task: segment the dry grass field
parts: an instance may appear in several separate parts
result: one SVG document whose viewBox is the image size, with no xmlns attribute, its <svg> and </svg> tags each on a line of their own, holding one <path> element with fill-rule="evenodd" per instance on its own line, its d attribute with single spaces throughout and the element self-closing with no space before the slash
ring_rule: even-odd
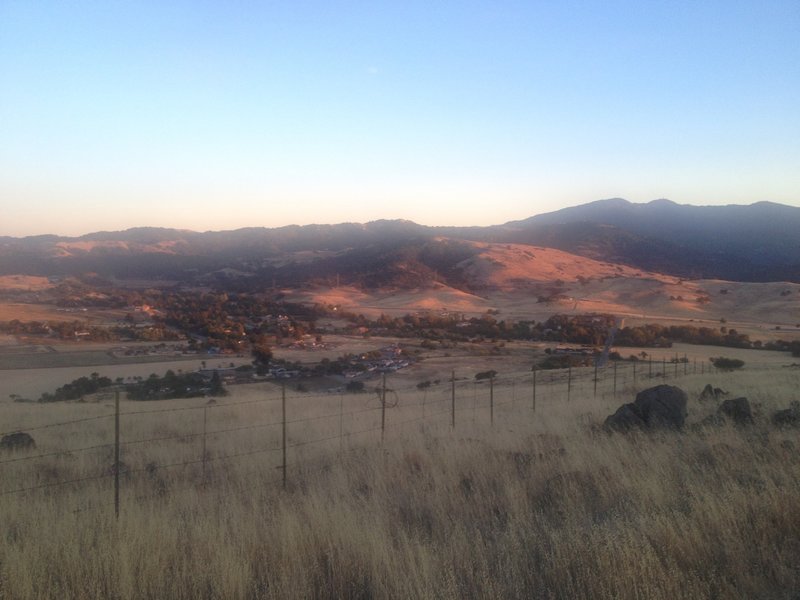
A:
<svg viewBox="0 0 800 600">
<path fill-rule="evenodd" d="M 24 322 L 33 321 L 78 321 L 89 326 L 111 326 L 118 325 L 124 318 L 127 312 L 117 309 L 70 309 L 60 308 L 53 304 L 20 302 L 4 300 L 0 302 L 0 321 L 20 320 Z"/>
<path fill-rule="evenodd" d="M 533 279 L 520 285 L 523 291 L 491 288 L 470 294 L 438 283 L 419 289 L 370 294 L 347 287 L 291 291 L 287 290 L 287 300 L 338 306 L 343 310 L 376 318 L 382 313 L 392 316 L 429 311 L 447 311 L 463 313 L 468 316 L 478 316 L 491 309 L 499 311 L 499 319 L 530 320 L 544 321 L 554 314 L 608 313 L 625 318 L 626 324 L 635 325 L 649 323 L 719 327 L 723 324 L 762 341 L 800 338 L 800 284 L 780 282 L 772 283 L 740 283 L 711 280 L 683 280 L 655 274 L 630 274 L 594 278 L 578 282 L 575 273 L 569 273 L 560 285 Z M 538 296 L 551 294 L 557 288 L 560 296 L 551 302 L 538 302 Z M 698 302 L 697 298 L 708 298 L 703 302 Z"/>
<path fill-rule="evenodd" d="M 800 370 L 773 362 L 730 373 L 668 373 L 667 382 L 684 388 L 690 397 L 688 427 L 682 432 L 608 435 L 597 430 L 604 417 L 640 390 L 664 380 L 620 367 L 615 394 L 612 369 L 603 372 L 595 394 L 592 369 L 575 369 L 569 385 L 566 372 L 538 372 L 535 412 L 531 372 L 502 372 L 493 387 L 466 377 L 455 383 L 455 428 L 451 428 L 452 385 L 445 379 L 423 391 L 400 378 L 389 377 L 383 442 L 381 436 L 381 399 L 372 391 L 356 395 L 286 393 L 286 485 L 283 489 L 282 408 L 280 388 L 267 384 L 232 387 L 232 394 L 211 404 L 199 399 L 153 403 L 121 402 L 121 499 L 119 519 L 114 518 L 113 400 L 107 395 L 94 402 L 48 405 L 0 404 L 4 432 L 19 428 L 36 437 L 37 449 L 1 456 L 0 598 L 796 598 L 800 590 L 800 431 L 775 429 L 768 416 L 798 397 Z M 752 427 L 695 426 L 716 407 L 696 400 L 706 382 L 750 399 L 757 417 Z"/>
<path fill-rule="evenodd" d="M 4 275 L 0 276 L 0 291 L 40 291 L 49 289 L 54 287 L 47 277 L 41 276 L 34 276 L 18 274 L 16 275 Z"/>
</svg>

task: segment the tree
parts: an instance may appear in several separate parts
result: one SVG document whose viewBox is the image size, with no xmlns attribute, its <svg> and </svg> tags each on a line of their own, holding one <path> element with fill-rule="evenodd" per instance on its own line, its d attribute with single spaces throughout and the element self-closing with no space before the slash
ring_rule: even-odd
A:
<svg viewBox="0 0 800 600">
<path fill-rule="evenodd" d="M 210 393 L 213 395 L 225 395 L 226 391 L 224 388 L 220 377 L 218 371 L 215 370 L 210 381 Z"/>
<path fill-rule="evenodd" d="M 253 361 L 256 368 L 256 372 L 260 375 L 265 375 L 268 371 L 269 365 L 273 357 L 273 354 L 270 347 L 266 341 L 265 336 L 259 336 L 252 344 L 251 353 L 253 357 Z"/>
</svg>

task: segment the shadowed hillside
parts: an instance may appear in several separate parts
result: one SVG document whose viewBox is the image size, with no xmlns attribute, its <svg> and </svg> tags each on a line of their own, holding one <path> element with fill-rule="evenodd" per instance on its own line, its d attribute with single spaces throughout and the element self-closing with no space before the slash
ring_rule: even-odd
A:
<svg viewBox="0 0 800 600">
<path fill-rule="evenodd" d="M 135 228 L 120 232 L 98 232 L 75 238 L 46 235 L 23 238 L 0 238 L 0 275 L 17 274 L 59 276 L 93 272 L 105 277 L 161 279 L 204 282 L 247 278 L 247 285 L 262 285 L 265 280 L 287 286 L 340 279 L 365 287 L 412 286 L 436 279 L 466 289 L 472 284 L 458 264 L 478 251 L 469 242 L 508 243 L 554 248 L 596 260 L 682 277 L 725 279 L 735 281 L 800 281 L 800 209 L 766 202 L 745 206 L 698 207 L 678 205 L 664 199 L 641 205 L 614 198 L 501 225 L 481 227 L 427 227 L 407 221 L 384 220 L 361 224 L 289 226 L 271 229 L 260 227 L 205 233 L 161 228 Z"/>
</svg>

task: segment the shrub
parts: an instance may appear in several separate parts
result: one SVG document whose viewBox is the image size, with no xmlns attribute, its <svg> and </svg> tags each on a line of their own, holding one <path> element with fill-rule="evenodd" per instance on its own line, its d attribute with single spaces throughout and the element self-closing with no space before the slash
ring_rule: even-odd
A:
<svg viewBox="0 0 800 600">
<path fill-rule="evenodd" d="M 360 381 L 349 381 L 345 387 L 345 390 L 350 393 L 360 393 L 364 391 L 364 383 Z"/>
<path fill-rule="evenodd" d="M 577 367 L 590 366 L 594 363 L 592 357 L 586 356 L 564 355 L 550 355 L 538 364 L 540 369 L 564 369 L 570 367 Z"/>
<path fill-rule="evenodd" d="M 709 359 L 712 364 L 718 369 L 726 371 L 730 371 L 742 368 L 745 364 L 743 360 L 723 357 L 712 358 L 713 357 Z"/>
<path fill-rule="evenodd" d="M 498 373 L 494 370 L 490 370 L 477 373 L 476 372 L 475 379 L 478 380 L 491 379 L 495 377 Z"/>
</svg>

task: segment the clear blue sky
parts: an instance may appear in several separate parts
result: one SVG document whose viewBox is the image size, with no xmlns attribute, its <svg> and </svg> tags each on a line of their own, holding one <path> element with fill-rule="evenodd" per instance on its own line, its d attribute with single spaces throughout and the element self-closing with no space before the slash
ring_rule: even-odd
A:
<svg viewBox="0 0 800 600">
<path fill-rule="evenodd" d="M 615 195 L 638 203 L 662 197 L 690 204 L 752 203 L 763 199 L 800 206 L 800 1 L 712 1 L 342 2 L 0 1 L 0 234 L 77 233 L 150 225 L 200 230 L 404 218 L 427 224 L 499 223 Z"/>
</svg>

